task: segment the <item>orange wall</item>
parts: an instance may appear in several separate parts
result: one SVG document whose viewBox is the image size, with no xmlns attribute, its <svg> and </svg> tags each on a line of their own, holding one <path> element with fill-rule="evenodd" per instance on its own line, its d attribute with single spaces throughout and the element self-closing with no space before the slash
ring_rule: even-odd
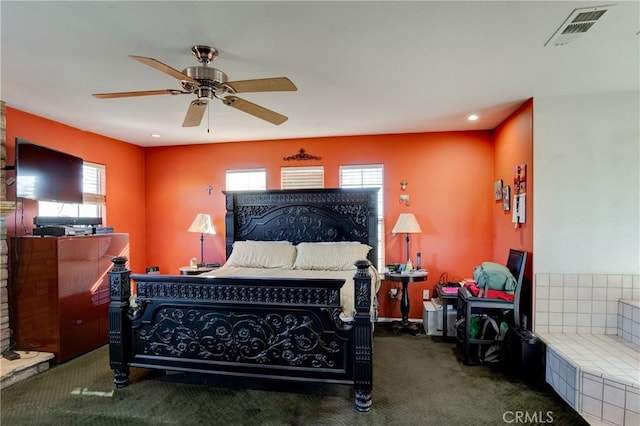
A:
<svg viewBox="0 0 640 426">
<path fill-rule="evenodd" d="M 103 219 L 104 224 L 114 227 L 116 232 L 129 233 L 131 266 L 135 270 L 145 269 L 145 196 L 144 149 L 135 145 L 87 132 L 30 114 L 7 106 L 6 114 L 7 164 L 14 164 L 15 146 L 15 138 L 19 137 L 41 145 L 78 156 L 87 161 L 105 165 L 107 173 L 106 189 L 108 202 Z M 33 225 L 33 217 L 37 215 L 37 202 L 24 199 L 24 209 L 6 218 L 8 237 L 24 235 L 31 232 Z M 15 200 L 15 185 L 7 188 L 7 199 Z"/>
<path fill-rule="evenodd" d="M 494 215 L 494 225 L 495 233 L 494 238 L 493 255 L 495 262 L 504 262 L 510 247 L 528 252 L 527 272 L 530 272 L 533 261 L 532 255 L 533 241 L 533 185 L 533 101 L 529 100 L 494 130 L 495 148 L 495 171 L 494 180 L 502 179 L 504 184 L 511 186 L 513 200 L 514 169 L 517 165 L 526 164 L 526 222 L 515 228 L 512 219 L 513 202 L 511 211 L 502 211 L 502 202 L 495 202 Z"/>
<path fill-rule="evenodd" d="M 533 196 L 534 192 L 533 183 L 533 100 L 530 99 L 494 130 L 495 150 L 495 171 L 494 180 L 502 179 L 504 184 L 510 186 L 512 191 L 511 210 L 507 212 L 502 211 L 502 202 L 496 202 L 494 210 L 494 235 L 493 256 L 495 262 L 505 262 L 509 248 L 519 249 L 528 253 L 521 299 L 521 314 L 531 318 L 533 293 L 531 288 L 533 265 Z M 514 174 L 514 167 L 526 163 L 526 196 L 525 223 L 515 227 L 512 221 Z"/>
<path fill-rule="evenodd" d="M 422 318 L 422 289 L 429 289 L 431 293 L 441 274 L 447 272 L 450 280 L 471 275 L 474 266 L 489 258 L 502 263 L 510 246 L 532 251 L 532 202 L 527 204 L 527 223 L 515 231 L 509 217 L 493 199 L 492 181 L 499 178 L 512 185 L 512 171 L 515 164 L 527 163 L 529 201 L 532 193 L 532 102 L 529 101 L 494 131 L 457 132 L 361 136 L 227 143 L 145 148 L 86 132 L 7 107 L 8 164 L 12 164 L 14 137 L 19 137 L 76 155 L 107 166 L 107 200 L 106 224 L 131 235 L 131 270 L 141 273 L 147 265 L 159 265 L 162 273 L 178 273 L 179 266 L 188 265 L 190 257 L 199 257 L 200 245 L 199 236 L 186 231 L 196 213 L 204 212 L 212 214 L 218 235 L 205 237 L 205 262 L 224 262 L 224 201 L 225 173 L 227 169 L 266 167 L 268 189 L 280 187 L 280 166 L 324 165 L 325 171 L 325 187 L 337 187 L 339 165 L 382 163 L 385 168 L 385 230 L 386 262 L 405 261 L 404 236 L 390 234 L 397 217 L 402 212 L 413 212 L 422 226 L 422 234 L 411 236 L 411 255 L 414 261 L 416 252 L 422 253 L 424 267 L 429 269 L 428 281 L 410 284 L 411 318 Z M 383 283 L 380 293 L 380 317 L 400 317 L 399 300 L 387 297 L 389 287 L 396 287 L 397 283 Z M 317 161 L 287 162 L 282 159 L 298 152 L 300 148 L 323 159 Z M 30 230 L 36 203 L 26 201 L 24 223 Z M 400 193 L 411 195 L 411 206 L 399 204 Z M 12 219 L 8 218 L 9 236 L 17 235 Z M 407 191 L 401 192 L 399 184 L 402 179 L 408 182 Z M 18 233 L 22 232 L 18 217 Z"/>
<path fill-rule="evenodd" d="M 163 273 L 177 273 L 179 267 L 188 264 L 191 257 L 199 257 L 200 244 L 199 236 L 186 231 L 196 214 L 202 212 L 211 213 L 219 236 L 205 236 L 205 262 L 224 262 L 224 201 L 225 173 L 227 169 L 265 167 L 267 172 L 267 185 L 270 190 L 280 188 L 280 167 L 285 166 L 323 165 L 325 170 L 325 187 L 339 187 L 339 165 L 383 163 L 385 168 L 385 194 L 386 252 L 387 262 L 405 261 L 405 244 L 403 235 L 394 236 L 390 232 L 400 212 L 414 212 L 424 233 L 411 236 L 411 254 L 415 263 L 415 253 L 421 251 L 423 258 L 423 267 L 430 269 L 427 283 L 415 283 L 410 286 L 411 318 L 422 318 L 422 288 L 432 289 L 442 272 L 448 272 L 449 276 L 468 276 L 476 264 L 492 256 L 492 219 L 493 139 L 490 131 L 389 135 L 382 135 L 229 143 L 149 148 L 145 150 L 147 183 L 146 202 L 148 227 L 147 244 L 147 262 L 160 266 Z M 380 293 L 380 317 L 399 317 L 399 301 L 387 297 L 389 283 L 385 283 Z M 282 159 L 298 152 L 300 148 L 323 159 L 317 161 L 287 162 Z M 405 193 L 411 196 L 411 206 L 399 205 L 400 183 L 404 179 L 409 183 Z M 207 190 L 209 185 L 213 188 L 210 196 Z"/>
</svg>

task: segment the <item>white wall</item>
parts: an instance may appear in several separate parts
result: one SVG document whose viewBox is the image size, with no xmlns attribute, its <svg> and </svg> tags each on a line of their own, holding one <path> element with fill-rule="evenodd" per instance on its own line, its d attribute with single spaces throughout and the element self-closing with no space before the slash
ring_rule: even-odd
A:
<svg viewBox="0 0 640 426">
<path fill-rule="evenodd" d="M 624 92 L 606 94 L 534 98 L 534 130 L 533 157 L 535 197 L 534 202 L 534 273 L 640 274 L 640 92 Z"/>
</svg>

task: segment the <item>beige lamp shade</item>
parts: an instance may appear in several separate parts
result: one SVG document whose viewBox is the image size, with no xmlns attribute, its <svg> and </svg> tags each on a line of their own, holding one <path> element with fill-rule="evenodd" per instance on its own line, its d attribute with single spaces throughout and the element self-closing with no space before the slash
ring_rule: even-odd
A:
<svg viewBox="0 0 640 426">
<path fill-rule="evenodd" d="M 414 214 L 410 213 L 401 213 L 392 231 L 393 234 L 402 233 L 422 233 L 421 228 Z"/>
<path fill-rule="evenodd" d="M 416 219 L 414 214 L 410 213 L 401 213 L 392 231 L 393 234 L 404 233 L 405 235 L 407 263 L 410 259 L 409 248 L 409 233 L 418 233 L 422 232 L 419 224 Z"/>
<path fill-rule="evenodd" d="M 198 213 L 187 231 L 190 232 L 205 234 L 217 234 L 214 225 L 213 227 L 211 216 L 208 214 Z"/>
<path fill-rule="evenodd" d="M 200 246 L 201 250 L 200 262 L 197 266 L 204 266 L 204 261 L 203 259 L 204 253 L 203 245 L 204 241 L 204 234 L 217 234 L 212 222 L 211 216 L 208 214 L 198 213 L 195 218 L 187 232 L 200 233 Z"/>
</svg>

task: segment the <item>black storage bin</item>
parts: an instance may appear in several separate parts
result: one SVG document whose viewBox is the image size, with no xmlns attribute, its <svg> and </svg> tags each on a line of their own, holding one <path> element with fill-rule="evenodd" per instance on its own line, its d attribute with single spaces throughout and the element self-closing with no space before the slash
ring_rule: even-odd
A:
<svg viewBox="0 0 640 426">
<path fill-rule="evenodd" d="M 542 350 L 542 342 L 529 330 L 521 328 L 511 330 L 508 343 L 507 366 L 512 373 L 525 377 L 535 379 L 544 378 L 544 364 L 541 360 L 543 355 Z"/>
</svg>

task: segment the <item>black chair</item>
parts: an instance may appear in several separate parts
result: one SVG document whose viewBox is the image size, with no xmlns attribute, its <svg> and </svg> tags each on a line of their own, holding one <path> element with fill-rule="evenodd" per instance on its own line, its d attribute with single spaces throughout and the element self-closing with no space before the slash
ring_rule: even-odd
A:
<svg viewBox="0 0 640 426">
<path fill-rule="evenodd" d="M 520 329 L 520 301 L 522 289 L 522 285 L 527 256 L 526 252 L 510 249 L 506 265 L 516 280 L 517 281 L 513 301 L 508 301 L 501 299 L 481 297 L 474 296 L 468 288 L 464 287 L 460 288 L 458 294 L 458 318 L 464 317 L 464 335 L 458 337 L 462 346 L 464 364 L 470 364 L 470 347 L 474 344 L 496 344 L 495 339 L 487 339 L 471 338 L 470 334 L 471 330 L 471 320 L 473 315 L 478 313 L 489 314 L 493 313 L 513 315 L 513 325 L 515 329 Z"/>
</svg>

